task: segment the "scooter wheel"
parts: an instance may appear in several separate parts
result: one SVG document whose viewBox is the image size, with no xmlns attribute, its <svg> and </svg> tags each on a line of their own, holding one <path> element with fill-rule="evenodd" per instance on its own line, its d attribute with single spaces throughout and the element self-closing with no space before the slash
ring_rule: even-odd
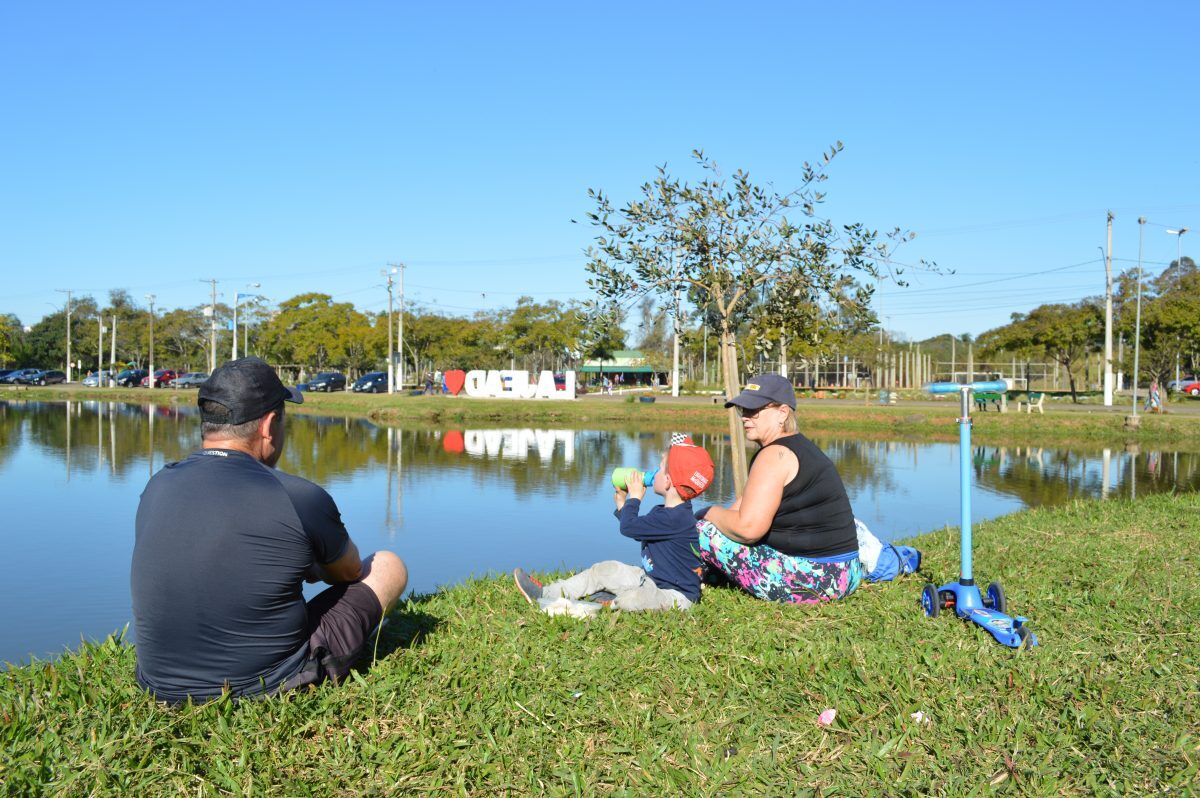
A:
<svg viewBox="0 0 1200 798">
<path fill-rule="evenodd" d="M 936 618 L 940 610 L 940 598 L 936 586 L 930 583 L 925 585 L 922 591 L 921 600 L 921 606 L 926 616 L 930 618 Z"/>
<path fill-rule="evenodd" d="M 1006 596 L 1000 582 L 994 581 L 987 586 L 983 601 L 985 607 L 996 611 L 1002 614 L 1007 614 L 1007 603 Z"/>
<path fill-rule="evenodd" d="M 1027 650 L 1031 648 L 1031 633 L 1028 628 L 1024 626 L 1021 626 L 1015 629 L 1020 641 L 1018 648 L 1020 650 Z"/>
</svg>

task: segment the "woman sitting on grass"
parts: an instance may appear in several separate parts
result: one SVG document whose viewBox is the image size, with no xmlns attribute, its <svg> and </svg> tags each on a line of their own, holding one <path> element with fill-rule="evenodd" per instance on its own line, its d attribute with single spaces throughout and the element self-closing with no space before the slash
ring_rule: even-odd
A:
<svg viewBox="0 0 1200 798">
<path fill-rule="evenodd" d="M 843 483 L 833 463 L 818 447 L 797 431 L 795 394 L 788 380 L 776 374 L 765 374 L 751 380 L 739 395 L 726 403 L 726 407 L 739 407 L 747 439 L 758 444 L 743 495 L 728 508 L 715 506 L 701 512 L 702 521 L 698 525 L 701 558 L 709 569 L 717 570 L 742 589 L 760 599 L 788 603 L 813 603 L 844 598 L 857 588 L 863 577 L 853 513 Z"/>
</svg>

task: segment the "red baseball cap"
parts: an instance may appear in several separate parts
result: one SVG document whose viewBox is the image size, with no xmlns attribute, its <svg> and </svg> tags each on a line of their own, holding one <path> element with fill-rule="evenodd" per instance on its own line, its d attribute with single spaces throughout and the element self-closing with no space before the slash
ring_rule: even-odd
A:
<svg viewBox="0 0 1200 798">
<path fill-rule="evenodd" d="M 700 494 L 710 485 L 714 475 L 714 463 L 706 450 L 695 445 L 690 438 L 677 434 L 672 436 L 672 442 L 667 452 L 667 472 L 675 489 L 683 499 L 689 500 Z"/>
</svg>

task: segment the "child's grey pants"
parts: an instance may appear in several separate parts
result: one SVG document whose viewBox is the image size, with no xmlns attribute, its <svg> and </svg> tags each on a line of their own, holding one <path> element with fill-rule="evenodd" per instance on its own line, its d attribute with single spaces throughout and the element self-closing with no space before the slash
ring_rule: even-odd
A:
<svg viewBox="0 0 1200 798">
<path fill-rule="evenodd" d="M 626 611 L 651 611 L 675 608 L 686 610 L 692 606 L 692 602 L 679 591 L 660 589 L 642 568 L 615 561 L 603 561 L 567 579 L 545 585 L 542 592 L 542 598 L 551 600 L 559 598 L 578 600 L 599 591 L 605 590 L 614 594 L 612 608 Z"/>
</svg>

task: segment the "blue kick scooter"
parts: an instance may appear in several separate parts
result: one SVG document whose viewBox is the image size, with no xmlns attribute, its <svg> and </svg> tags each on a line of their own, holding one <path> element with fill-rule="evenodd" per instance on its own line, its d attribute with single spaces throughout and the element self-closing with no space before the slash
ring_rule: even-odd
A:
<svg viewBox="0 0 1200 798">
<path fill-rule="evenodd" d="M 1026 617 L 1007 615 L 1007 600 L 1000 582 L 992 581 L 982 594 L 974 582 L 972 568 L 971 492 L 971 426 L 970 409 L 973 392 L 1005 392 L 1008 386 L 1002 381 L 985 381 L 964 385 L 956 383 L 933 383 L 925 387 L 928 392 L 934 394 L 960 393 L 961 415 L 959 419 L 961 514 L 961 563 L 959 580 L 938 587 L 929 582 L 922 590 L 921 605 L 927 617 L 936 618 L 942 610 L 953 609 L 959 618 L 972 621 L 987 631 L 1001 644 L 1014 648 L 1029 648 L 1037 645 L 1037 638 L 1026 626 Z"/>
</svg>

